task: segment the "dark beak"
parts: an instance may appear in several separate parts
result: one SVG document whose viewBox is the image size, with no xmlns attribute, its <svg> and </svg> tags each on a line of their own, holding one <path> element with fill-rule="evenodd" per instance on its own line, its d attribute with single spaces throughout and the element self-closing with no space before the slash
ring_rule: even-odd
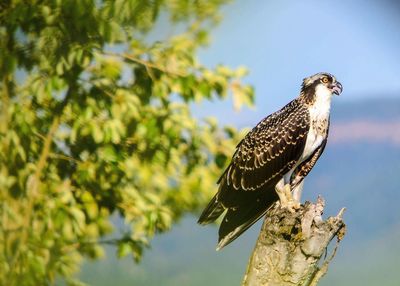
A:
<svg viewBox="0 0 400 286">
<path fill-rule="evenodd" d="M 337 81 L 331 85 L 331 89 L 334 94 L 339 95 L 340 95 L 343 89 L 342 84 L 339 82 Z"/>
</svg>

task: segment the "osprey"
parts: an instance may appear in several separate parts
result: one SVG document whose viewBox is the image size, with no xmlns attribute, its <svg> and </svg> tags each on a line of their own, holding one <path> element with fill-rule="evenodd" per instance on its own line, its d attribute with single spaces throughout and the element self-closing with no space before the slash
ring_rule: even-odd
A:
<svg viewBox="0 0 400 286">
<path fill-rule="evenodd" d="M 342 91 L 342 86 L 333 75 L 326 73 L 318 73 L 303 80 L 299 97 L 290 102 L 280 110 L 266 117 L 253 128 L 237 146 L 231 162 L 218 181 L 219 186 L 217 194 L 211 200 L 199 218 L 198 223 L 204 225 L 214 221 L 226 210 L 226 212 L 219 229 L 219 237 L 218 250 L 230 243 L 263 216 L 274 203 L 279 200 L 281 206 L 293 211 L 300 207 L 300 199 L 304 179 L 311 170 L 322 153 L 326 145 L 328 136 L 331 98 L 333 94 L 339 95 Z"/>
</svg>

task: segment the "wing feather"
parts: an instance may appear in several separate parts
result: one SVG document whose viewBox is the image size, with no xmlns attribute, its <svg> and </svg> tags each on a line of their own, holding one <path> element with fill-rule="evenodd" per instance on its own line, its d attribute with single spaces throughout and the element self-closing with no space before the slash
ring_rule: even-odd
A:
<svg viewBox="0 0 400 286">
<path fill-rule="evenodd" d="M 228 185 L 219 187 L 228 188 L 230 186 L 237 190 L 252 191 L 257 190 L 281 177 L 294 166 L 300 157 L 305 144 L 309 126 L 309 117 L 307 108 L 295 99 L 279 111 L 270 115 L 264 119 L 252 130 L 247 135 L 238 145 L 230 165 L 219 181 Z M 220 180 L 225 176 L 227 180 Z"/>
<path fill-rule="evenodd" d="M 201 217 L 200 223 L 208 223 L 220 215 L 223 208 L 228 210 L 220 226 L 219 237 L 219 249 L 232 241 L 259 219 L 278 198 L 277 194 L 274 190 L 276 184 L 288 171 L 294 167 L 303 152 L 309 128 L 309 116 L 307 107 L 301 104 L 298 100 L 294 100 L 279 111 L 272 114 L 264 119 L 246 135 L 244 139 L 238 144 L 230 164 L 218 181 L 219 190 L 213 200 L 203 213 Z"/>
</svg>

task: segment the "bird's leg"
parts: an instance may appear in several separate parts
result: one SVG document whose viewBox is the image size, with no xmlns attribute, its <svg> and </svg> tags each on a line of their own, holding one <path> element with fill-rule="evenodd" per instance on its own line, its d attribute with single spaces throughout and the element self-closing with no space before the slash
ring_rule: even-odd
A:
<svg viewBox="0 0 400 286">
<path fill-rule="evenodd" d="M 282 208 L 286 208 L 291 212 L 295 212 L 295 210 L 299 209 L 300 205 L 300 203 L 294 199 L 291 192 L 291 188 L 290 184 L 283 185 L 283 181 L 281 181 L 276 185 L 275 189 L 279 197 L 281 206 Z"/>
<path fill-rule="evenodd" d="M 292 195 L 291 189 L 291 185 L 290 184 L 286 184 L 285 187 L 285 191 L 287 199 L 287 208 L 292 212 L 296 212 L 294 211 L 300 208 L 300 203 L 297 199 L 298 192 Z M 300 194 L 301 196 L 301 191 Z"/>
<path fill-rule="evenodd" d="M 305 181 L 302 181 L 296 185 L 293 189 L 292 193 L 293 195 L 293 199 L 299 203 L 300 203 L 302 193 L 304 182 Z"/>
<path fill-rule="evenodd" d="M 284 181 L 280 181 L 275 187 L 275 189 L 279 197 L 279 199 L 281 207 L 286 207 L 288 203 L 288 201 L 285 190 L 285 186 L 283 182 Z"/>
</svg>

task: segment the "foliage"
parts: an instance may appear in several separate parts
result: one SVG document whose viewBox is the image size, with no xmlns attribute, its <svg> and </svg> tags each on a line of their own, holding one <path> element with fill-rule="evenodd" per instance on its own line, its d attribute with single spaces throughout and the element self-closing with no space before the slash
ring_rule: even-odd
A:
<svg viewBox="0 0 400 286">
<path fill-rule="evenodd" d="M 155 234 L 168 230 L 183 214 L 198 210 L 215 191 L 216 176 L 220 173 L 240 136 L 233 127 L 219 127 L 214 119 L 199 120 L 192 116 L 190 105 L 201 100 L 223 99 L 232 94 L 236 107 L 253 102 L 252 87 L 241 84 L 240 79 L 247 73 L 243 67 L 234 70 L 222 65 L 212 69 L 203 66 L 196 58 L 196 51 L 208 43 L 208 31 L 219 21 L 218 8 L 227 1 L 161 0 L 152 1 L 130 0 L 104 1 L 84 0 L 58 0 L 30 1 L 8 0 L 0 3 L 0 285 L 37 285 L 52 284 L 60 276 L 72 285 L 79 284 L 71 278 L 83 257 L 95 259 L 103 255 L 102 244 L 116 244 L 118 256 L 132 254 L 135 260 L 139 260 L 143 250 Z M 180 31 L 162 41 L 151 41 L 148 33 L 166 24 Z M 124 225 L 117 222 L 123 217 Z"/>
</svg>

